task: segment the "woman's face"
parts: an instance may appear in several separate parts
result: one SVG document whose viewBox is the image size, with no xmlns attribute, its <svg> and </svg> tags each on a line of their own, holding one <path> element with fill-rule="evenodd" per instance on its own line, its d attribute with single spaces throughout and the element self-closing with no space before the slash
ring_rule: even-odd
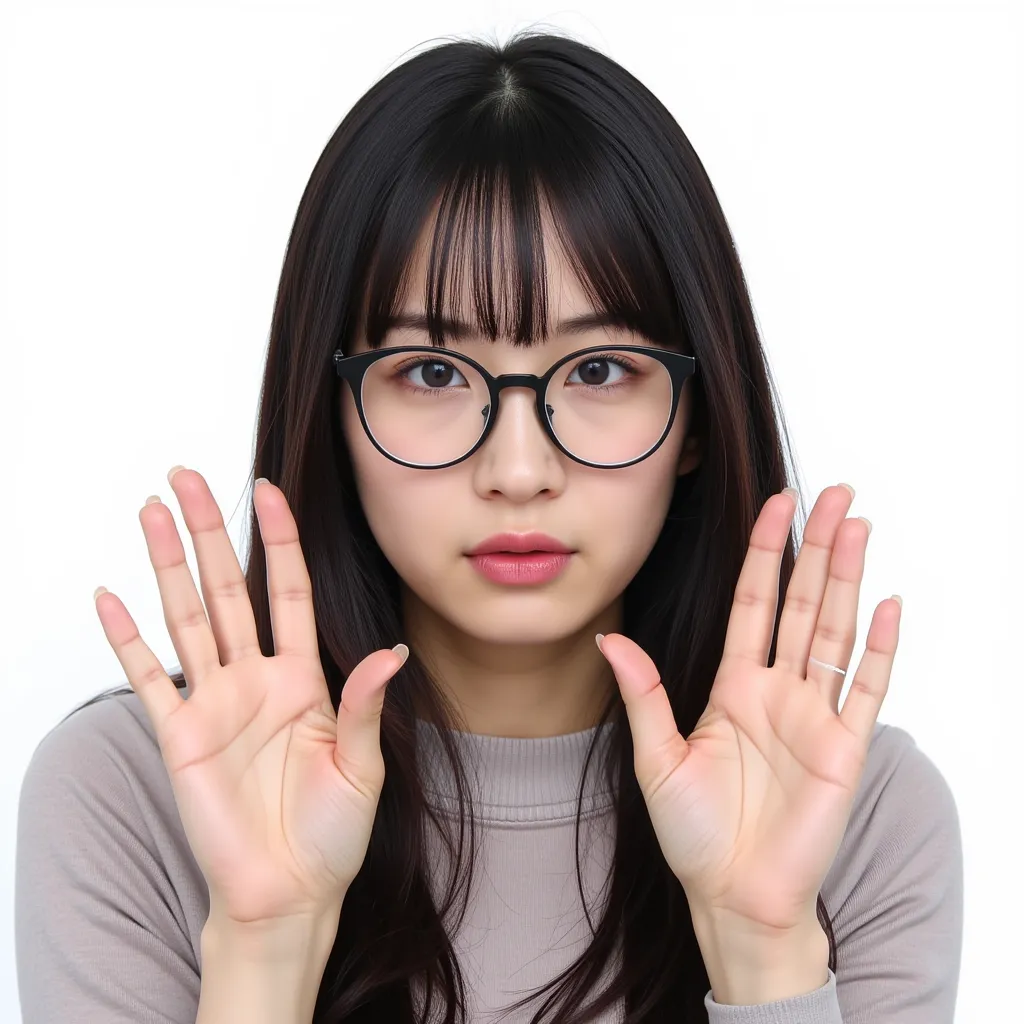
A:
<svg viewBox="0 0 1024 1024">
<path fill-rule="evenodd" d="M 377 542 L 407 588 L 406 608 L 418 602 L 453 629 L 485 643 L 539 644 L 560 640 L 584 628 L 617 600 L 648 555 L 661 530 L 678 474 L 687 473 L 700 461 L 695 439 L 687 439 L 692 384 L 686 383 L 671 433 L 653 455 L 635 465 L 613 470 L 587 467 L 568 458 L 551 443 L 537 417 L 534 393 L 523 388 L 502 391 L 497 418 L 485 443 L 469 458 L 449 468 L 425 470 L 400 466 L 377 451 L 363 431 L 348 384 L 342 384 L 342 425 L 349 447 L 362 506 Z M 485 539 L 502 532 L 524 533 L 532 531 L 546 533 L 574 550 L 565 569 L 552 581 L 524 586 L 495 583 L 477 571 L 467 553 Z M 464 354 L 482 364 L 491 374 L 544 373 L 559 357 L 588 346 L 646 344 L 642 338 L 612 328 L 597 328 L 585 334 L 550 335 L 547 341 L 517 350 L 506 338 L 451 341 L 450 352 Z M 592 311 L 585 294 L 559 254 L 547 249 L 550 323 Z M 425 251 L 422 246 L 411 273 L 404 311 L 423 315 Z M 427 334 L 404 328 L 387 334 L 384 346 L 429 345 Z M 366 351 L 365 339 L 359 336 L 351 352 Z M 473 308 L 464 289 L 462 311 Z"/>
</svg>

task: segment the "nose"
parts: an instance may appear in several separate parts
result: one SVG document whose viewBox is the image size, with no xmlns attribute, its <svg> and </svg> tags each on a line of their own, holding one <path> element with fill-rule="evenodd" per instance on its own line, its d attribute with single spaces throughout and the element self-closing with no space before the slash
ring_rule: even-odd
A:
<svg viewBox="0 0 1024 1024">
<path fill-rule="evenodd" d="M 551 441 L 538 419 L 535 394 L 531 389 L 513 386 L 502 388 L 495 421 L 487 438 L 471 460 L 474 467 L 474 486 L 483 498 L 499 493 L 516 502 L 524 502 L 543 492 L 551 496 L 562 492 L 565 485 L 567 460 Z"/>
</svg>

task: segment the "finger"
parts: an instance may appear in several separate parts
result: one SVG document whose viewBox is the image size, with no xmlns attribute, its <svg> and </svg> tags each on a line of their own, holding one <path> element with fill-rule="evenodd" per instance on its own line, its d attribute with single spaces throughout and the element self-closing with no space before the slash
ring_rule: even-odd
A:
<svg viewBox="0 0 1024 1024">
<path fill-rule="evenodd" d="M 208 674 L 221 667 L 216 642 L 204 607 L 187 564 L 184 548 L 170 509 L 158 499 L 140 509 L 139 517 L 142 524 L 151 563 L 155 571 L 166 624 L 180 664 L 192 690 L 197 691 Z"/>
<path fill-rule="evenodd" d="M 387 684 L 404 664 L 408 656 L 408 646 L 401 644 L 394 649 L 375 651 L 356 666 L 344 683 L 338 709 L 338 722 L 335 758 L 339 768 L 353 784 L 361 788 L 369 785 L 373 792 L 367 791 L 367 797 L 375 797 L 383 776 L 383 760 L 380 744 L 380 724 Z"/>
<path fill-rule="evenodd" d="M 198 471 L 182 468 L 169 475 L 170 484 L 177 498 L 196 553 L 201 590 L 219 654 L 220 663 L 225 665 L 249 656 L 261 654 L 254 615 L 244 576 L 218 506 L 205 479 Z"/>
<path fill-rule="evenodd" d="M 846 670 L 852 655 L 856 639 L 857 613 L 865 559 L 865 551 L 870 530 L 866 521 L 858 517 L 844 520 L 840 527 L 832 554 L 828 579 L 808 657 Z M 829 701 L 833 711 L 838 714 L 838 702 L 845 676 L 807 660 L 805 670 L 807 679 L 815 681 L 822 696 Z"/>
<path fill-rule="evenodd" d="M 269 596 L 275 654 L 289 653 L 319 659 L 319 651 L 310 577 L 299 539 L 298 528 L 283 492 L 268 481 L 256 485 L 253 498 L 266 554 Z"/>
<path fill-rule="evenodd" d="M 723 649 L 723 660 L 730 657 L 754 662 L 762 667 L 766 665 L 771 644 L 778 601 L 779 577 L 783 552 L 787 543 L 795 510 L 795 501 L 790 495 L 778 494 L 768 499 L 753 527 L 747 553 L 736 586 Z"/>
<path fill-rule="evenodd" d="M 842 484 L 826 488 L 820 495 L 808 519 L 800 548 L 786 593 L 779 625 L 779 635 L 773 667 L 780 666 L 804 679 L 824 594 L 828 583 L 833 550 L 837 534 L 853 499 L 852 495 Z"/>
<path fill-rule="evenodd" d="M 646 798 L 651 797 L 685 757 L 688 749 L 685 739 L 680 734 L 668 696 L 652 659 L 637 644 L 621 634 L 607 634 L 597 644 L 613 669 L 624 702 L 634 746 L 634 770 Z"/>
<path fill-rule="evenodd" d="M 887 692 L 899 636 L 899 626 L 902 609 L 899 601 L 891 598 L 880 603 L 876 609 L 868 633 L 865 650 L 839 716 L 848 729 L 861 740 L 866 750 L 881 706 Z"/>
<path fill-rule="evenodd" d="M 96 596 L 95 605 L 105 635 L 121 665 L 127 679 L 146 711 L 163 748 L 162 740 L 168 718 L 184 703 L 184 699 L 151 650 L 142 639 L 133 619 L 117 596 L 107 591 Z"/>
</svg>

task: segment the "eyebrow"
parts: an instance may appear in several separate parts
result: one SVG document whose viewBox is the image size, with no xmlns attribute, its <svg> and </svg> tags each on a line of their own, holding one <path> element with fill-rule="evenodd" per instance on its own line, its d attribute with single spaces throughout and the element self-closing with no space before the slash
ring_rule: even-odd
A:
<svg viewBox="0 0 1024 1024">
<path fill-rule="evenodd" d="M 595 328 L 606 327 L 624 328 L 628 329 L 628 325 L 618 316 L 603 311 L 589 313 L 559 321 L 554 333 L 571 335 L 584 333 Z M 391 331 L 403 328 L 426 331 L 428 326 L 426 314 L 421 313 L 401 312 L 383 319 L 384 335 Z M 458 340 L 481 337 L 479 333 L 474 327 L 462 320 L 441 317 L 438 321 L 443 334 Z"/>
</svg>

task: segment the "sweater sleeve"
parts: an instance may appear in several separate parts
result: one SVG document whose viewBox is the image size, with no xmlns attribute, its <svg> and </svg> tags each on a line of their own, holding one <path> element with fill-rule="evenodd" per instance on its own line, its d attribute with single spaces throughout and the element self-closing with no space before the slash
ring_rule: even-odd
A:
<svg viewBox="0 0 1024 1024">
<path fill-rule="evenodd" d="M 837 994 L 836 975 L 828 968 L 828 981 L 820 988 L 793 998 L 754 1005 L 732 1005 L 716 1003 L 710 989 L 705 996 L 705 1005 L 708 1011 L 709 1024 L 845 1024 Z"/>
<path fill-rule="evenodd" d="M 905 1024 L 953 1024 L 961 957 L 963 922 L 963 859 L 959 816 L 951 789 L 940 771 L 904 730 L 889 726 L 881 739 L 876 757 L 877 770 L 868 778 L 865 796 L 853 817 L 833 871 L 842 875 L 847 896 L 833 917 L 838 967 L 823 987 L 791 999 L 751 1006 L 716 1004 L 709 989 L 704 1000 L 710 1024 Z"/>
<path fill-rule="evenodd" d="M 15 868 L 15 937 L 18 988 L 23 1024 L 51 1024 L 56 1021 L 74 1021 L 78 1024 L 195 1024 L 201 976 L 179 896 L 170 880 L 146 810 L 157 787 L 146 762 L 131 756 L 137 733 L 132 715 L 114 701 L 104 701 L 78 711 L 47 734 L 34 751 L 22 781 L 18 808 Z"/>
</svg>

